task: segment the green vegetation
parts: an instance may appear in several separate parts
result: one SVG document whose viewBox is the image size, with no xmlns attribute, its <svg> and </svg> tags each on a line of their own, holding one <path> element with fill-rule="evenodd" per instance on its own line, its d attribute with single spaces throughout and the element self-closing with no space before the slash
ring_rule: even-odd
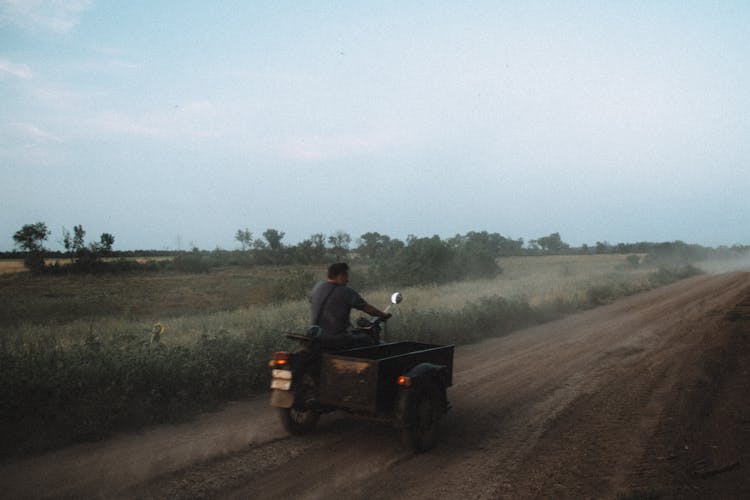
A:
<svg viewBox="0 0 750 500">
<path fill-rule="evenodd" d="M 73 235 L 63 228 L 64 252 L 51 252 L 42 245 L 51 233 L 43 222 L 24 225 L 13 237 L 20 252 L 0 253 L 0 258 L 23 258 L 28 269 L 37 274 L 106 273 L 112 274 L 157 271 L 201 274 L 213 269 L 237 266 L 316 265 L 345 260 L 369 267 L 372 272 L 361 283 L 418 284 L 440 284 L 463 279 L 490 278 L 502 272 L 495 259 L 512 256 L 630 254 L 628 264 L 634 267 L 643 264 L 654 266 L 677 263 L 691 264 L 708 259 L 743 258 L 750 249 L 746 246 L 709 248 L 680 241 L 656 243 L 648 242 L 612 244 L 598 241 L 594 246 L 571 247 L 557 232 L 526 241 L 484 231 L 473 231 L 448 238 L 408 236 L 404 241 L 376 232 L 366 232 L 355 240 L 345 231 L 337 231 L 330 235 L 316 233 L 294 245 L 284 243 L 285 232 L 271 227 L 262 232 L 262 238 L 255 238 L 248 228 L 238 229 L 234 236 L 240 247 L 236 250 L 192 248 L 188 251 L 118 251 L 113 249 L 114 235 L 103 232 L 99 242 L 86 245 L 84 241 L 85 232 L 80 225 L 74 227 Z M 45 259 L 54 259 L 53 264 L 45 264 Z"/>
<path fill-rule="evenodd" d="M 7 300 L 10 312 L 0 317 L 3 329 L 0 338 L 0 426 L 3 430 L 0 455 L 39 451 L 75 441 L 97 439 L 113 431 L 151 423 L 175 421 L 223 402 L 265 390 L 268 380 L 267 357 L 275 350 L 293 348 L 281 332 L 305 330 L 308 320 L 308 305 L 304 297 L 312 281 L 324 277 L 324 266 L 304 267 L 265 266 L 249 268 L 237 267 L 198 274 L 139 274 L 115 277 L 7 275 L 1 278 L 0 300 Z M 693 274 L 696 268 L 627 267 L 623 255 L 512 257 L 498 259 L 504 271 L 492 278 L 402 288 L 406 299 L 388 325 L 388 340 L 413 339 L 428 342 L 464 344 L 551 319 Z M 392 289 L 370 285 L 363 293 L 374 304 L 384 304 Z M 366 267 L 354 267 L 353 278 L 367 274 Z M 166 331 L 152 329 L 157 320 L 166 326 Z"/>
<path fill-rule="evenodd" d="M 50 233 L 46 226 L 43 222 L 38 222 L 34 224 L 26 224 L 13 235 L 14 243 L 25 252 L 24 261 L 24 265 L 33 273 L 40 273 L 44 268 L 44 260 L 43 255 L 45 250 L 43 244 L 48 237 Z"/>
</svg>

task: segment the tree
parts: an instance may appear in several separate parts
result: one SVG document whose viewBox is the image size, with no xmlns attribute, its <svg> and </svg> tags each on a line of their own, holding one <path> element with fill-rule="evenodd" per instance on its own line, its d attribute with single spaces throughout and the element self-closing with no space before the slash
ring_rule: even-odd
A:
<svg viewBox="0 0 750 500">
<path fill-rule="evenodd" d="M 38 273 L 44 268 L 44 263 L 43 254 L 44 250 L 43 243 L 48 237 L 50 233 L 44 222 L 38 222 L 34 224 L 26 224 L 13 235 L 15 245 L 28 253 L 24 260 L 24 264 L 31 272 Z"/>
<path fill-rule="evenodd" d="M 252 247 L 253 240 L 252 233 L 246 228 L 243 230 L 238 228 L 235 238 L 241 245 L 242 252 L 248 250 Z"/>
<path fill-rule="evenodd" d="M 263 232 L 263 236 L 268 243 L 268 245 L 272 251 L 279 251 L 283 247 L 282 240 L 285 234 L 286 233 L 270 228 Z"/>
<path fill-rule="evenodd" d="M 102 233 L 100 236 L 99 250 L 103 255 L 107 255 L 112 252 L 112 247 L 114 243 L 115 239 L 113 235 L 109 233 Z"/>
<path fill-rule="evenodd" d="M 532 243 L 536 243 L 544 252 L 553 253 L 559 253 L 563 250 L 569 248 L 568 244 L 563 242 L 558 232 L 556 232 L 544 237 L 539 238 L 536 240 L 532 240 L 531 244 Z"/>
<path fill-rule="evenodd" d="M 348 233 L 339 230 L 332 235 L 328 237 L 328 242 L 331 246 L 337 261 L 342 260 L 345 254 L 349 251 L 349 247 L 351 242 L 351 237 Z"/>
<path fill-rule="evenodd" d="M 64 247 L 69 254 L 71 254 L 71 258 L 77 257 L 86 250 L 84 239 L 85 231 L 80 224 L 74 227 L 74 231 L 73 235 L 65 228 L 63 228 L 63 241 Z"/>
<path fill-rule="evenodd" d="M 604 241 L 605 242 L 597 241 L 595 245 L 596 247 L 596 253 L 598 254 L 611 253 L 611 246 L 608 242 Z"/>
<path fill-rule="evenodd" d="M 393 257 L 405 245 L 399 239 L 392 239 L 386 235 L 382 235 L 377 232 L 368 232 L 360 236 L 358 240 L 358 246 L 357 251 L 363 256 L 370 259 L 386 258 Z"/>
<path fill-rule="evenodd" d="M 74 226 L 72 235 L 67 229 L 63 228 L 63 244 L 66 251 L 69 255 L 73 264 L 80 269 L 90 269 L 101 260 L 101 257 L 110 254 L 116 237 L 109 233 L 101 233 L 99 243 L 92 243 L 87 246 L 85 242 L 85 238 L 86 232 L 81 225 Z"/>
<path fill-rule="evenodd" d="M 326 253 L 325 243 L 326 239 L 325 235 L 321 233 L 315 233 L 310 236 L 310 238 L 304 240 L 296 246 L 296 251 L 302 261 L 306 263 L 319 263 L 325 261 Z"/>
<path fill-rule="evenodd" d="M 313 233 L 310 238 L 316 257 L 324 258 L 326 253 L 325 244 L 326 238 L 323 233 Z"/>
</svg>

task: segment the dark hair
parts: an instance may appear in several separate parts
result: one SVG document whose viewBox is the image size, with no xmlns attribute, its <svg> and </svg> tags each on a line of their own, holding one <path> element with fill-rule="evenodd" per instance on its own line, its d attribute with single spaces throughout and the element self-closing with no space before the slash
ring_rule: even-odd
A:
<svg viewBox="0 0 750 500">
<path fill-rule="evenodd" d="M 349 267 L 347 263 L 343 262 L 338 262 L 340 263 L 335 263 L 330 265 L 328 269 L 328 278 L 333 279 L 342 274 L 348 273 Z"/>
</svg>

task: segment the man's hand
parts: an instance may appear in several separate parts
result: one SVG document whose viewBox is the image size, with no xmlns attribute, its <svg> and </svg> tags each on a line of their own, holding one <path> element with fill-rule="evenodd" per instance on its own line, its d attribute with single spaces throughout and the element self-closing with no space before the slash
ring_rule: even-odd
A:
<svg viewBox="0 0 750 500">
<path fill-rule="evenodd" d="M 384 321 L 389 319 L 393 316 L 392 315 L 391 313 L 382 313 L 380 317 L 384 320 Z"/>
</svg>

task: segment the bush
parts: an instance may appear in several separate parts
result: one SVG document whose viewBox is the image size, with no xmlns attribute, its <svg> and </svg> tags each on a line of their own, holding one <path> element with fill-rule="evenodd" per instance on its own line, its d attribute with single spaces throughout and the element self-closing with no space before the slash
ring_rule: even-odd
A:
<svg viewBox="0 0 750 500">
<path fill-rule="evenodd" d="M 173 269 L 177 271 L 189 273 L 208 273 L 211 266 L 210 259 L 199 252 L 193 252 L 179 254 L 175 256 L 168 266 L 169 269 Z"/>
<path fill-rule="evenodd" d="M 483 297 L 476 302 L 469 302 L 459 311 L 412 311 L 391 334 L 390 340 L 413 340 L 430 343 L 455 344 L 467 344 L 492 336 L 506 334 L 518 328 L 536 323 L 540 317 L 539 311 L 532 308 L 524 298 L 508 299 L 498 296 Z"/>
<path fill-rule="evenodd" d="M 639 266 L 640 262 L 640 256 L 639 256 L 635 254 L 631 254 L 626 257 L 626 261 L 629 266 L 633 268 L 635 268 Z"/>
<path fill-rule="evenodd" d="M 592 305 L 602 305 L 613 301 L 619 294 L 616 286 L 612 284 L 607 284 L 603 285 L 598 285 L 590 287 L 587 291 L 586 294 L 588 302 Z"/>
<path fill-rule="evenodd" d="M 272 294 L 272 300 L 276 302 L 281 302 L 285 301 L 302 299 L 308 296 L 316 280 L 315 275 L 311 272 L 299 269 L 288 272 L 276 281 L 274 287 Z"/>
<path fill-rule="evenodd" d="M 703 274 L 703 271 L 690 264 L 685 264 L 687 265 L 660 266 L 657 271 L 650 276 L 650 281 L 654 287 L 668 284 L 696 275 Z"/>
<path fill-rule="evenodd" d="M 368 284 L 388 284 L 392 286 L 409 286 L 446 283 L 452 281 L 495 277 L 502 271 L 493 255 L 483 249 L 464 244 L 450 245 L 436 236 L 429 238 L 408 238 L 408 244 L 395 257 L 375 263 L 368 276 Z"/>
</svg>

